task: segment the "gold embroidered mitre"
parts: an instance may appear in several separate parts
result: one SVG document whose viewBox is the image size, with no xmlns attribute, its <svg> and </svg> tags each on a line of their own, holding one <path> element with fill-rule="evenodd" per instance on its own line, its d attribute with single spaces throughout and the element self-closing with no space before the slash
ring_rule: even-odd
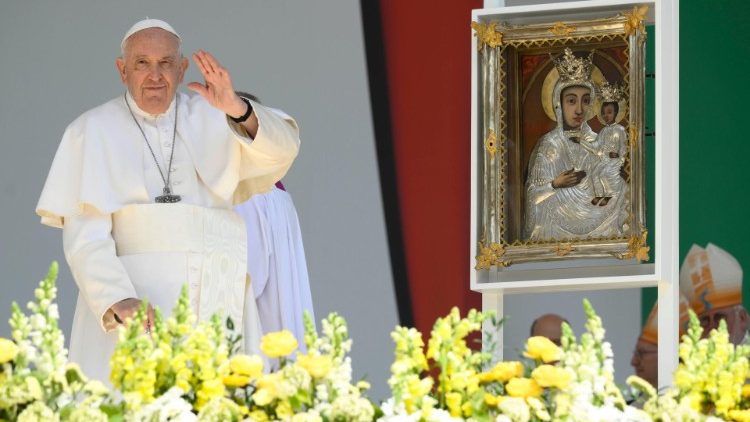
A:
<svg viewBox="0 0 750 422">
<path fill-rule="evenodd" d="M 590 53 L 588 57 L 576 57 L 573 53 L 571 49 L 566 47 L 561 55 L 553 59 L 554 64 L 558 72 L 561 82 L 569 82 L 573 81 L 580 82 L 585 82 L 590 81 L 591 73 L 594 68 L 592 58 L 594 53 L 593 49 Z"/>
<path fill-rule="evenodd" d="M 602 103 L 619 102 L 623 99 L 624 95 L 624 90 L 617 84 L 611 84 L 606 81 L 597 87 L 598 94 L 600 98 Z"/>
</svg>

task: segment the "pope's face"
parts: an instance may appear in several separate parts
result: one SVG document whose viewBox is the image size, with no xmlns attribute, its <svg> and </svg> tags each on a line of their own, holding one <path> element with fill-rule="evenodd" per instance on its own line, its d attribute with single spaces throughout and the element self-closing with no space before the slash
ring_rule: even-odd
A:
<svg viewBox="0 0 750 422">
<path fill-rule="evenodd" d="M 159 114 L 166 111 L 175 95 L 178 86 L 182 81 L 189 62 L 179 53 L 179 43 L 177 37 L 165 30 L 158 28 L 149 28 L 132 34 L 125 43 L 124 57 L 116 59 L 116 64 L 123 82 L 139 107 L 146 112 L 153 114 Z"/>
<path fill-rule="evenodd" d="M 575 129 L 580 127 L 584 121 L 587 110 L 590 106 L 591 100 L 590 89 L 582 86 L 573 86 L 563 89 L 561 95 L 562 111 L 565 129 Z"/>
</svg>

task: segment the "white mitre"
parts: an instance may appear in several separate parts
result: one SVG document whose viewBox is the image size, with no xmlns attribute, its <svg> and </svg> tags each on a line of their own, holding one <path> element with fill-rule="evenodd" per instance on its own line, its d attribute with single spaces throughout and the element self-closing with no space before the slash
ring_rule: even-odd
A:
<svg viewBox="0 0 750 422">
<path fill-rule="evenodd" d="M 723 249 L 713 244 L 709 243 L 705 249 L 697 245 L 693 245 L 687 255 L 680 271 L 680 290 L 689 300 L 692 308 L 699 314 L 712 309 L 721 308 L 742 304 L 742 286 L 743 270 L 736 258 Z"/>
<path fill-rule="evenodd" d="M 122 39 L 121 44 L 121 48 L 124 52 L 124 47 L 127 39 L 131 36 L 137 32 L 147 29 L 152 28 L 159 28 L 164 30 L 173 34 L 178 38 L 178 42 L 181 42 L 181 37 L 174 29 L 170 24 L 162 20 L 146 18 L 142 20 L 135 23 L 125 34 Z"/>
</svg>

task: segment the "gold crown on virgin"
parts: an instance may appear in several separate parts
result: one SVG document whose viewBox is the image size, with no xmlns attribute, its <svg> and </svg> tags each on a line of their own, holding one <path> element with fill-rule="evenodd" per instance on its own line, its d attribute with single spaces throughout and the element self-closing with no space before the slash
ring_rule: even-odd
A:
<svg viewBox="0 0 750 422">
<path fill-rule="evenodd" d="M 624 92 L 623 88 L 616 83 L 612 84 L 606 81 L 597 87 L 598 94 L 600 98 L 602 103 L 614 102 L 618 102 L 622 100 L 624 96 Z"/>
<path fill-rule="evenodd" d="M 592 58 L 595 50 L 591 51 L 588 57 L 576 57 L 573 53 L 571 49 L 566 47 L 562 54 L 552 60 L 558 72 L 561 82 L 579 81 L 581 82 L 590 81 L 590 76 L 593 69 L 593 65 Z"/>
</svg>

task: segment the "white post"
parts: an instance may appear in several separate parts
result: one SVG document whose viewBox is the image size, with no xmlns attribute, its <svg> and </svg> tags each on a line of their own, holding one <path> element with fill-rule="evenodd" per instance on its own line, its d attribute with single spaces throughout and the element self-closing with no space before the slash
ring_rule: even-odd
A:
<svg viewBox="0 0 750 422">
<path fill-rule="evenodd" d="M 503 305 L 503 298 L 504 294 L 502 290 L 498 290 L 490 292 L 482 292 L 482 311 L 495 311 L 497 318 L 502 318 L 504 314 Z M 498 346 L 494 352 L 493 358 L 493 362 L 501 361 L 503 358 L 503 349 L 504 339 L 503 335 L 504 331 L 501 325 L 500 330 L 495 335 L 496 346 Z M 489 322 L 484 322 L 483 331 L 487 331 L 493 328 Z"/>
<path fill-rule="evenodd" d="M 656 207 L 656 223 L 660 228 L 655 239 L 656 257 L 656 274 L 660 276 L 658 287 L 658 349 L 658 386 L 671 386 L 678 360 L 679 312 L 679 168 L 678 164 L 679 150 L 679 13 L 678 0 L 661 0 L 656 2 L 655 75 L 656 141 L 655 145 L 656 153 L 656 201 L 662 205 Z"/>
</svg>

